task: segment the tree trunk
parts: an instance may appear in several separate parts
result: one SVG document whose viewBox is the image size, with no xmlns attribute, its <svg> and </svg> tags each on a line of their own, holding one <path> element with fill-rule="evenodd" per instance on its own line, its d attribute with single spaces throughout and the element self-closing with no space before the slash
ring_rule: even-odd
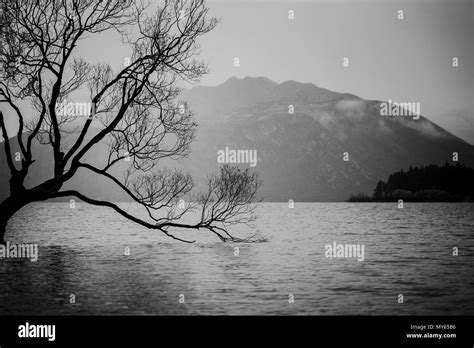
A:
<svg viewBox="0 0 474 348">
<path fill-rule="evenodd" d="M 4 221 L 3 217 L 0 217 L 0 244 L 6 245 L 6 242 L 4 238 L 6 231 L 6 221 Z"/>
<path fill-rule="evenodd" d="M 3 201 L 0 205 L 0 244 L 6 245 L 5 235 L 7 224 L 11 217 L 24 206 L 29 202 L 23 199 L 17 199 L 9 197 Z"/>
</svg>

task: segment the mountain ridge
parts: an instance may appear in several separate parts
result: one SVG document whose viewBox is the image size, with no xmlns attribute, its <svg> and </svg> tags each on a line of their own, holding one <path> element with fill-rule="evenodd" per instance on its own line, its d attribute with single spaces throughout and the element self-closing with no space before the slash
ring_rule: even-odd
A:
<svg viewBox="0 0 474 348">
<path fill-rule="evenodd" d="M 418 165 L 441 164 L 452 160 L 452 152 L 458 152 L 460 163 L 474 167 L 474 146 L 459 138 L 422 116 L 417 120 L 405 117 L 388 117 L 380 115 L 380 101 L 364 99 L 352 94 L 331 91 L 313 84 L 294 81 L 286 81 L 279 84 L 265 77 L 250 77 L 239 79 L 234 77 L 217 86 L 195 86 L 182 92 L 181 99 L 186 101 L 195 114 L 199 127 L 189 158 L 176 161 L 162 161 L 163 166 L 172 167 L 177 166 L 192 174 L 199 186 L 210 172 L 218 168 L 217 151 L 227 148 L 256 150 L 258 159 L 256 168 L 261 174 L 263 185 L 260 195 L 267 201 L 345 201 L 350 194 L 356 192 L 370 193 L 377 182 L 395 171 Z M 75 188 L 83 190 L 86 194 L 103 196 L 111 200 L 126 200 L 126 196 L 117 194 L 112 186 L 83 176 L 74 181 Z M 51 165 L 50 159 L 44 161 L 45 165 L 32 173 L 33 177 L 44 178 Z M 0 197 L 4 196 L 8 173 L 3 168 L 0 172 Z M 105 156 L 105 147 L 97 147 L 89 159 L 95 163 Z M 3 150 L 0 154 L 0 161 L 5 159 Z M 348 161 L 344 161 L 344 153 L 348 153 Z M 37 143 L 34 151 L 40 151 Z"/>
</svg>

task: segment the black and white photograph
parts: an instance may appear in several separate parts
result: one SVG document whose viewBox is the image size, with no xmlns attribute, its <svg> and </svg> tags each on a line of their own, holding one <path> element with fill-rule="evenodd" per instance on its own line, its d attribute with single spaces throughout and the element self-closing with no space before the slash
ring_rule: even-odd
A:
<svg viewBox="0 0 474 348">
<path fill-rule="evenodd" d="M 211 343 L 224 337 L 227 343 L 241 343 L 237 336 L 244 334 L 246 343 L 304 343 L 290 328 L 308 324 L 303 335 L 314 343 L 445 345 L 474 344 L 472 332 L 474 305 L 474 0 L 0 0 L 0 346 L 65 343 L 164 343 L 164 339 L 150 340 L 151 330 L 167 336 L 166 343 Z M 217 325 L 214 338 L 200 336 L 212 325 Z M 84 330 L 77 342 L 68 335 L 80 326 Z M 196 337 L 190 338 L 183 327 L 193 327 Z M 271 329 L 262 328 L 272 320 L 279 320 Z M 253 342 L 249 329 L 261 338 Z"/>
</svg>

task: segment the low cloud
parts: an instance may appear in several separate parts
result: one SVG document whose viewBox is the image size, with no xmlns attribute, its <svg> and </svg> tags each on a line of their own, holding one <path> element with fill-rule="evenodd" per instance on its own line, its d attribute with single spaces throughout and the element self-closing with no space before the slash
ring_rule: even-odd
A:
<svg viewBox="0 0 474 348">
<path fill-rule="evenodd" d="M 409 122 L 404 122 L 405 126 L 416 130 L 424 135 L 437 138 L 444 137 L 446 136 L 446 134 L 435 127 L 434 124 L 427 120 L 421 120 L 421 118 L 419 121 L 413 120 L 415 121 L 410 120 L 406 120 Z"/>
<path fill-rule="evenodd" d="M 347 117 L 360 119 L 361 118 L 365 115 L 366 111 L 366 106 L 365 101 L 361 100 L 348 99 L 344 99 L 339 101 L 338 101 L 335 106 L 336 110 L 340 112 L 345 116 Z"/>
</svg>

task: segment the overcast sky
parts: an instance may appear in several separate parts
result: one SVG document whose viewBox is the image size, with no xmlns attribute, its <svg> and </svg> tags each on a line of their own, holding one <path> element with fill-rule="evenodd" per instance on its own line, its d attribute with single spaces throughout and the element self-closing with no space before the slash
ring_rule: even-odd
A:
<svg viewBox="0 0 474 348">
<path fill-rule="evenodd" d="M 391 1 L 387 0 L 343 1 L 339 0 L 289 1 L 280 0 L 252 1 L 211 0 L 207 2 L 211 15 L 221 18 L 216 28 L 202 39 L 202 58 L 209 63 L 212 72 L 201 80 L 202 85 L 218 85 L 232 76 L 265 76 L 279 83 L 288 80 L 313 83 L 318 86 L 341 92 L 350 92 L 366 99 L 388 100 L 421 103 L 421 114 L 474 145 L 474 104 L 473 100 L 474 82 L 474 1 L 464 0 L 431 0 Z M 84 41 L 80 44 L 78 53 L 90 62 L 105 61 L 119 68 L 129 51 L 116 38 L 106 33 Z M 452 57 L 459 57 L 459 67 L 452 67 Z M 239 57 L 240 67 L 233 67 L 233 57 Z M 349 57 L 349 67 L 343 68 L 343 57 Z M 294 10 L 294 20 L 288 18 L 288 10 Z M 404 20 L 397 19 L 399 10 L 403 11 Z"/>
</svg>

